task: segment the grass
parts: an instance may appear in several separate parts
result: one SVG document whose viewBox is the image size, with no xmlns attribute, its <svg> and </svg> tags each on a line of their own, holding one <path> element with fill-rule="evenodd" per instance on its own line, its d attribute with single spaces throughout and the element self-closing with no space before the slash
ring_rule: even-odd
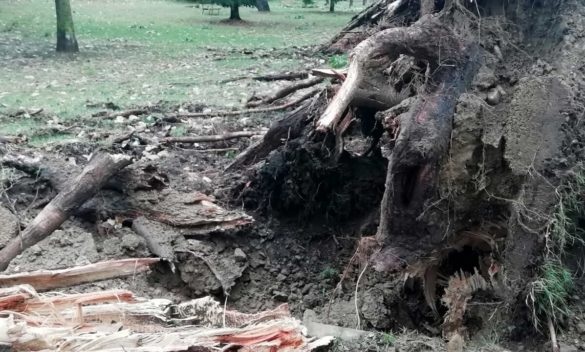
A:
<svg viewBox="0 0 585 352">
<path fill-rule="evenodd" d="M 558 326 L 558 321 L 571 314 L 569 307 L 569 297 L 575 285 L 572 273 L 563 263 L 562 259 L 568 249 L 577 244 L 584 245 L 584 230 L 583 226 L 585 219 L 585 169 L 579 167 L 557 191 L 559 200 L 546 232 L 546 251 L 544 261 L 540 268 L 539 277 L 532 283 L 529 298 L 532 307 L 534 324 L 538 328 L 546 320 L 551 319 L 554 324 Z"/>
<path fill-rule="evenodd" d="M 311 60 L 318 61 L 318 57 L 298 55 L 292 47 L 308 46 L 326 41 L 341 28 L 360 8 L 348 10 L 344 2 L 340 12 L 331 14 L 324 8 L 303 9 L 301 1 L 287 3 L 271 1 L 271 13 L 260 13 L 254 8 L 241 8 L 241 15 L 245 22 L 239 25 L 226 24 L 229 9 L 222 9 L 219 17 L 204 15 L 190 3 L 168 0 L 137 0 L 115 1 L 77 0 L 72 3 L 77 36 L 81 52 L 76 55 L 59 55 L 54 52 L 55 37 L 54 0 L 5 0 L 0 2 L 0 78 L 0 117 L 22 108 L 28 109 L 41 108 L 65 121 L 81 116 L 88 116 L 97 110 L 87 105 L 112 102 L 124 108 L 154 104 L 160 101 L 175 103 L 190 102 L 203 102 L 210 105 L 237 106 L 253 91 L 269 90 L 265 83 L 242 81 L 220 84 L 222 80 L 232 77 L 298 69 Z M 14 121 L 0 121 L 0 135 L 31 132 L 39 121 L 18 120 Z"/>
<path fill-rule="evenodd" d="M 340 69 L 345 67 L 349 65 L 348 59 L 348 55 L 346 54 L 343 54 L 339 55 L 334 55 L 330 57 L 328 62 L 330 66 L 334 69 Z"/>
<path fill-rule="evenodd" d="M 331 281 L 331 282 L 335 281 L 339 279 L 339 272 L 336 268 L 327 267 L 320 272 L 319 276 L 322 280 Z"/>
<path fill-rule="evenodd" d="M 558 260 L 550 259 L 546 259 L 541 268 L 541 274 L 539 278 L 532 283 L 530 297 L 533 307 L 533 314 L 534 322 L 537 327 L 541 324 L 540 320 L 545 320 L 542 318 L 550 318 L 557 326 L 560 319 L 570 315 L 570 311 L 568 307 L 568 300 L 574 287 L 574 280 L 570 271 Z"/>
</svg>

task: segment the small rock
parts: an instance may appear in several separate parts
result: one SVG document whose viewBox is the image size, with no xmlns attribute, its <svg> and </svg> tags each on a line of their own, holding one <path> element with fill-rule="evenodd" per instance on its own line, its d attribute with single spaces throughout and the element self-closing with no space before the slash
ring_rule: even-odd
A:
<svg viewBox="0 0 585 352">
<path fill-rule="evenodd" d="M 277 277 L 277 280 L 281 282 L 285 281 L 287 277 L 285 275 L 281 274 L 280 273 Z"/>
<path fill-rule="evenodd" d="M 486 101 L 491 105 L 493 106 L 498 104 L 500 102 L 501 98 L 501 93 L 499 89 L 495 88 L 493 88 L 488 92 Z"/>
<path fill-rule="evenodd" d="M 247 260 L 247 256 L 246 255 L 240 248 L 236 248 L 234 252 L 234 258 L 237 260 L 235 261 L 244 262 Z"/>
<path fill-rule="evenodd" d="M 577 347 L 563 343 L 561 343 L 563 342 L 559 343 L 560 350 L 558 351 L 563 352 L 578 352 L 579 350 Z"/>
<path fill-rule="evenodd" d="M 135 115 L 131 115 L 128 117 L 128 121 L 130 121 L 130 122 L 139 120 L 139 117 Z"/>
<path fill-rule="evenodd" d="M 273 298 L 278 301 L 283 302 L 287 302 L 289 297 L 288 296 L 288 295 L 283 292 L 279 291 L 275 291 L 273 295 Z"/>
<path fill-rule="evenodd" d="M 122 124 L 126 122 L 126 119 L 122 116 L 117 116 L 114 121 L 114 123 L 118 124 Z"/>
<path fill-rule="evenodd" d="M 576 327 L 578 333 L 582 335 L 585 334 L 585 322 L 579 322 Z"/>
</svg>

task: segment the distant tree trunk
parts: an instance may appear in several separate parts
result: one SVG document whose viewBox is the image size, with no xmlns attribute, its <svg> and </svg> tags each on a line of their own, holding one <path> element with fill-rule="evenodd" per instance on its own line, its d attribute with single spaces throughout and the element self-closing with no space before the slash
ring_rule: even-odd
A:
<svg viewBox="0 0 585 352">
<path fill-rule="evenodd" d="M 236 3 L 232 3 L 230 7 L 230 20 L 241 20 L 239 13 L 239 3 L 235 2 Z"/>
<path fill-rule="evenodd" d="M 79 50 L 78 44 L 75 35 L 70 0 L 55 0 L 56 15 L 57 21 L 57 45 L 56 50 L 59 52 L 78 52 Z"/>
<path fill-rule="evenodd" d="M 351 8 L 353 5 L 353 0 L 349 0 L 349 7 Z"/>
<path fill-rule="evenodd" d="M 362 3 L 364 7 L 367 3 L 367 0 L 363 0 L 363 3 Z"/>
<path fill-rule="evenodd" d="M 329 0 L 329 10 L 330 12 L 334 12 L 335 2 L 335 0 Z"/>
<path fill-rule="evenodd" d="M 267 0 L 256 0 L 256 6 L 259 12 L 269 12 L 270 10 L 270 8 Z"/>
</svg>

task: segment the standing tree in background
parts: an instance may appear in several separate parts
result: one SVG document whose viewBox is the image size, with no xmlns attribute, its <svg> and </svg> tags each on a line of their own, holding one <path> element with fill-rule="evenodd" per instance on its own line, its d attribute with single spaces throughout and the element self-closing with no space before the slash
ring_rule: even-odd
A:
<svg viewBox="0 0 585 352">
<path fill-rule="evenodd" d="M 266 2 L 266 7 L 268 10 L 264 11 L 269 11 L 268 5 L 266 0 L 193 0 L 193 2 L 204 4 L 214 4 L 230 8 L 230 15 L 229 19 L 233 21 L 242 21 L 239 12 L 239 6 L 257 7 L 257 1 Z M 258 8 L 261 12 L 260 8 Z"/>
<path fill-rule="evenodd" d="M 259 12 L 270 12 L 270 8 L 267 0 L 256 0 L 256 8 L 257 8 Z"/>
<path fill-rule="evenodd" d="M 78 52 L 79 50 L 78 44 L 75 35 L 70 0 L 55 0 L 56 15 L 57 23 L 57 45 L 56 50 L 59 52 Z"/>
</svg>

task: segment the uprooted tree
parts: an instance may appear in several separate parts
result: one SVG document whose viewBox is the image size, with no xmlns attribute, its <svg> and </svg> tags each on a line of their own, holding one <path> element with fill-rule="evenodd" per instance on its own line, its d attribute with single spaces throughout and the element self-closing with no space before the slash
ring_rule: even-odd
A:
<svg viewBox="0 0 585 352">
<path fill-rule="evenodd" d="M 565 239 L 557 238 L 559 222 L 555 214 L 562 202 L 562 186 L 575 174 L 585 135 L 577 128 L 582 122 L 583 103 L 577 92 L 585 81 L 583 74 L 573 71 L 584 59 L 573 45 L 583 22 L 573 17 L 583 12 L 583 4 L 573 1 L 515 0 L 442 1 L 426 0 L 379 1 L 360 14 L 324 48 L 330 52 L 350 52 L 349 68 L 328 74 L 334 84 L 291 114 L 275 122 L 262 141 L 255 143 L 229 166 L 233 170 L 266 159 L 251 170 L 252 182 L 246 183 L 241 192 L 248 206 L 326 221 L 379 218 L 365 223 L 363 236 L 357 250 L 368 265 L 383 273 L 400 273 L 421 281 L 429 314 L 444 313 L 443 333 L 455 346 L 464 334 L 462 324 L 467 302 L 475 291 L 485 290 L 509 307 L 522 307 L 552 325 L 555 312 L 537 307 L 540 293 L 533 282 L 538 281 L 542 262 L 558 261 Z M 527 318 L 531 314 L 518 314 L 504 318 Z M 385 297 L 386 302 L 395 302 L 397 298 Z"/>
</svg>

